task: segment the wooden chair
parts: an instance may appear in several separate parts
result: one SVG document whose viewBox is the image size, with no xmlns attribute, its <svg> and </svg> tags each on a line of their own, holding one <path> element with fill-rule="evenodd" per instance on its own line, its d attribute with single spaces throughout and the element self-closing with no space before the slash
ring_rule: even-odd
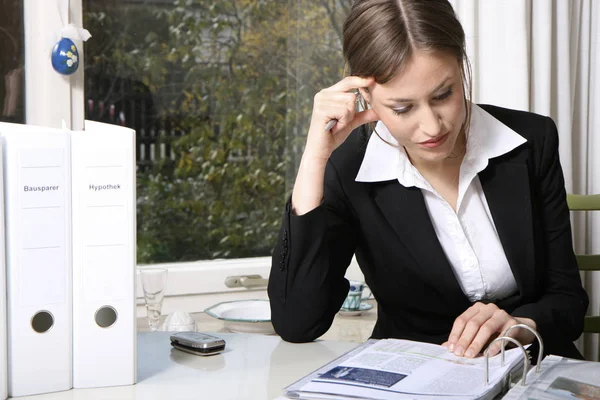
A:
<svg viewBox="0 0 600 400">
<path fill-rule="evenodd" d="M 568 206 L 571 211 L 600 211 L 600 194 L 592 195 L 582 195 L 568 194 L 567 197 Z M 596 271 L 596 272 L 600 271 L 600 254 L 578 254 L 576 255 L 580 271 Z M 586 316 L 584 324 L 584 333 L 600 333 L 600 315 Z M 599 350 L 599 358 L 600 356 L 600 348 Z"/>
</svg>

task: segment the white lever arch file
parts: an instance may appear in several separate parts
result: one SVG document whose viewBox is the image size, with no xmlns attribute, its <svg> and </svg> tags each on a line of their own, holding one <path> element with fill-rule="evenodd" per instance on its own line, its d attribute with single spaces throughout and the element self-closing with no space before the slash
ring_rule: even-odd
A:
<svg viewBox="0 0 600 400">
<path fill-rule="evenodd" d="M 66 390 L 72 388 L 72 315 L 71 242 L 70 141 L 68 132 L 53 129 L 13 124 L 0 124 L 4 160 L 5 219 L 6 241 L 8 354 L 8 395 L 12 397 Z"/>
<path fill-rule="evenodd" d="M 7 397 L 8 384 L 7 379 L 7 334 L 6 303 L 6 280 L 5 257 L 4 213 L 4 201 L 3 178 L 0 182 L 0 399 L 5 400 Z M 2 158 L 1 143 L 0 146 L 0 172 L 2 167 Z M 2 176 L 1 171 L 0 176 Z"/>
<path fill-rule="evenodd" d="M 73 262 L 74 329 L 73 334 L 73 387 L 78 388 L 129 385 L 136 383 L 136 367 L 135 272 L 136 262 L 135 131 L 125 128 L 86 120 L 84 132 L 72 132 L 72 146 Z"/>
</svg>

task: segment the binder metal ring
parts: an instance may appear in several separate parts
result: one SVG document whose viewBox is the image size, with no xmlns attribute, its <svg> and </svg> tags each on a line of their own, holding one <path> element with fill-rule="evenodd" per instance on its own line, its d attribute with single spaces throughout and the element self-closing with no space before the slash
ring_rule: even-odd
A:
<svg viewBox="0 0 600 400">
<path fill-rule="evenodd" d="M 543 353 L 544 346 L 541 337 L 537 331 L 525 324 L 517 324 L 510 327 L 505 331 L 504 336 L 508 336 L 509 332 L 514 328 L 522 328 L 528 330 L 535 335 L 539 343 L 539 348 L 536 369 L 536 373 L 540 373 L 541 364 Z M 504 359 L 504 347 L 503 345 L 501 350 L 502 354 L 502 362 Z"/>
<path fill-rule="evenodd" d="M 526 377 L 529 367 L 529 362 L 528 355 L 522 344 L 514 338 L 506 336 L 502 336 L 493 340 L 490 344 L 486 349 L 484 353 L 485 361 L 485 385 L 489 385 L 489 351 L 493 344 L 498 341 L 502 341 L 502 349 L 504 349 L 505 342 L 509 341 L 515 344 L 522 350 L 524 357 L 524 368 L 521 382 L 522 386 L 526 384 Z M 504 367 L 504 358 L 501 358 L 501 366 Z"/>
</svg>

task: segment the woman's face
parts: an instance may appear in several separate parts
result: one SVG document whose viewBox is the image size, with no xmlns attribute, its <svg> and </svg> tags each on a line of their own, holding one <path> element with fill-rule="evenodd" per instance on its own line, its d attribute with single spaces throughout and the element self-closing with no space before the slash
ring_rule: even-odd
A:
<svg viewBox="0 0 600 400">
<path fill-rule="evenodd" d="M 367 93 L 361 91 L 373 109 L 400 145 L 403 145 L 412 161 L 431 163 L 445 160 L 457 146 L 465 145 L 459 136 L 466 114 L 462 82 L 459 64 L 455 57 L 444 53 L 436 53 L 417 51 L 411 60 L 397 77 L 385 84 L 373 84 Z"/>
</svg>

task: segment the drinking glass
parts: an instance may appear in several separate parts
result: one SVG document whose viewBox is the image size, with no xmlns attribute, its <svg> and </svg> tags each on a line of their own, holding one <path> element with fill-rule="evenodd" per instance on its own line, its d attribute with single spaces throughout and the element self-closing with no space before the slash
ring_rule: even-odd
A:
<svg viewBox="0 0 600 400">
<path fill-rule="evenodd" d="M 149 268 L 141 270 L 141 278 L 149 325 L 151 331 L 155 331 L 158 329 L 160 321 L 162 305 L 167 281 L 167 270 L 162 268 Z"/>
</svg>

